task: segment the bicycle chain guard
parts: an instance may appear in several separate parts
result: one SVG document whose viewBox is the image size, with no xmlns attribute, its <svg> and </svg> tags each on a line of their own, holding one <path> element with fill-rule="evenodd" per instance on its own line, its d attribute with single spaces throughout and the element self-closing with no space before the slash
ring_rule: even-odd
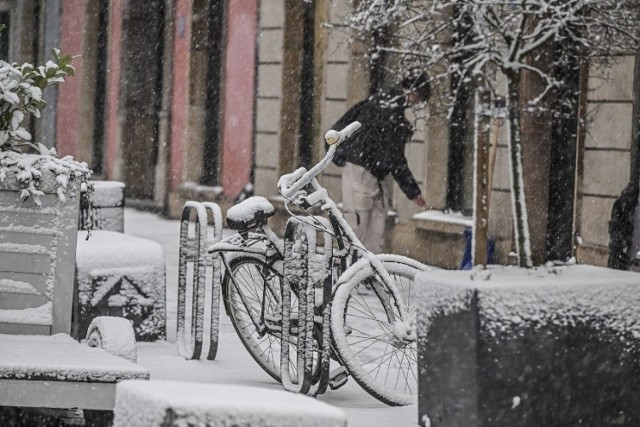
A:
<svg viewBox="0 0 640 427">
<path fill-rule="evenodd" d="M 289 391 L 310 395 L 324 394 L 329 384 L 330 340 L 331 267 L 333 246 L 331 236 L 327 233 L 320 231 L 313 225 L 294 217 L 289 219 L 286 226 L 284 244 L 284 277 L 282 283 L 282 346 L 280 366 L 283 387 Z M 290 345 L 296 346 L 297 377 L 292 379 L 290 368 Z M 297 314 L 292 312 L 292 294 L 297 296 L 298 300 Z M 315 220 L 322 221 L 329 230 L 329 222 L 324 218 L 319 217 Z M 319 376 L 315 378 L 314 365 L 315 355 Z M 324 242 L 321 247 L 317 244 L 318 236 L 322 237 Z M 319 316 L 321 320 L 319 330 L 316 320 Z"/>
<path fill-rule="evenodd" d="M 220 295 L 220 257 L 217 253 L 212 255 L 206 251 L 209 246 L 221 240 L 222 236 L 222 219 L 220 207 L 215 203 L 187 201 L 184 206 L 181 219 L 179 257 L 178 285 L 177 324 L 177 339 L 178 353 L 186 359 L 200 359 L 204 344 L 208 344 L 207 360 L 214 360 L 217 354 L 218 342 Z M 188 266 L 189 262 L 193 266 L 190 277 L 192 300 L 191 306 L 190 335 L 186 333 L 187 314 Z M 205 296 L 209 288 L 211 293 L 210 304 L 208 316 L 210 320 L 210 331 L 208 342 L 204 342 L 205 303 Z M 213 235 L 209 231 L 209 225 L 213 225 Z M 211 270 L 211 275 L 207 276 L 207 269 Z M 193 234 L 188 231 L 193 228 Z M 211 216 L 213 224 L 209 222 Z"/>
</svg>

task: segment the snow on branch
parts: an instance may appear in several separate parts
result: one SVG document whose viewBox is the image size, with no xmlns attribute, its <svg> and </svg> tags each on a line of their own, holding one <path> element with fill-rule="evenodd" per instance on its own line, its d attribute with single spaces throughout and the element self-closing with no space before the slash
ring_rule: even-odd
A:
<svg viewBox="0 0 640 427">
<path fill-rule="evenodd" d="M 539 61 L 541 52 L 554 44 L 567 47 L 568 54 L 575 55 L 576 51 L 583 60 L 592 57 L 605 58 L 615 54 L 634 52 L 640 45 L 637 28 L 640 17 L 640 2 L 632 0 L 360 0 L 352 7 L 353 13 L 346 18 L 345 26 L 351 34 L 368 45 L 372 58 L 382 53 L 395 57 L 397 72 L 417 65 L 431 71 L 433 80 L 441 80 L 457 74 L 459 81 L 466 83 L 479 74 L 491 81 L 497 70 L 503 73 L 519 73 L 524 70 L 533 71 L 544 83 L 543 95 L 562 84 L 541 66 L 550 61 Z M 551 62 L 564 60 L 561 55 L 552 59 Z M 387 38 L 376 37 L 384 30 Z M 543 97 L 538 96 L 532 101 L 537 102 Z M 492 81 L 486 86 L 493 87 Z"/>
</svg>

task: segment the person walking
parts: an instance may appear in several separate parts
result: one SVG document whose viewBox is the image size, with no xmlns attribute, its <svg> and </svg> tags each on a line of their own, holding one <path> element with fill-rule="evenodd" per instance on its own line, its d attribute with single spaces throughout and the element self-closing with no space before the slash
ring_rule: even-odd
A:
<svg viewBox="0 0 640 427">
<path fill-rule="evenodd" d="M 385 228 L 388 209 L 381 183 L 386 176 L 391 175 L 408 198 L 420 207 L 426 207 L 427 204 L 408 165 L 404 150 L 413 133 L 413 128 L 405 116 L 405 109 L 418 103 L 428 100 L 430 96 L 430 87 L 427 74 L 422 71 L 412 70 L 401 82 L 398 86 L 385 93 L 375 95 L 354 105 L 333 125 L 332 129 L 341 129 L 354 121 L 359 121 L 362 125 L 361 130 L 338 147 L 333 160 L 336 165 L 342 167 L 342 199 L 344 216 L 355 231 L 357 236 L 366 248 L 374 253 L 380 253 L 384 244 Z"/>
</svg>

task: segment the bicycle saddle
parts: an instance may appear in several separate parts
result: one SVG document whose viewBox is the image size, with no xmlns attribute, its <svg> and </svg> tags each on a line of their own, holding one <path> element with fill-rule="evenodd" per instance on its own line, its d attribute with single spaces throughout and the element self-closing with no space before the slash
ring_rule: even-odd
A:
<svg viewBox="0 0 640 427">
<path fill-rule="evenodd" d="M 226 219 L 228 227 L 235 230 L 245 230 L 254 227 L 266 224 L 268 218 L 275 214 L 274 206 L 265 198 L 260 196 L 253 196 L 233 206 L 227 210 L 227 217 Z"/>
</svg>

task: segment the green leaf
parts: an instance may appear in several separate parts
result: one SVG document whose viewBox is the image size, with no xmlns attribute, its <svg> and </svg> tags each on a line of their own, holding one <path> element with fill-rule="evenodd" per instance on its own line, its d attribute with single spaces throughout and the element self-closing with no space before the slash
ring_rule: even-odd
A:
<svg viewBox="0 0 640 427">
<path fill-rule="evenodd" d="M 69 65 L 65 67 L 64 66 L 63 70 L 67 75 L 71 76 L 75 76 L 75 70 L 73 66 Z"/>
<path fill-rule="evenodd" d="M 65 55 L 65 56 L 60 57 L 57 62 L 59 67 L 62 68 L 64 68 L 71 64 L 72 58 L 73 57 L 69 55 Z"/>
<path fill-rule="evenodd" d="M 40 88 L 41 89 L 45 89 L 48 85 L 48 79 L 39 75 L 35 76 L 34 77 L 34 85 Z"/>
</svg>

